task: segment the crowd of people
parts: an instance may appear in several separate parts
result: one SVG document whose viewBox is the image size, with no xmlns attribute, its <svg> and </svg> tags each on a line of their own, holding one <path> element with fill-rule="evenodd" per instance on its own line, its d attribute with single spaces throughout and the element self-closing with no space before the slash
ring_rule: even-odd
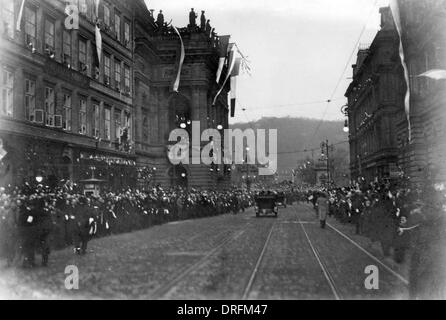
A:
<svg viewBox="0 0 446 320">
<path fill-rule="evenodd" d="M 379 242 L 384 256 L 392 256 L 398 264 L 410 258 L 410 288 L 413 296 L 430 297 L 432 292 L 438 292 L 446 288 L 446 273 L 443 268 L 446 263 L 446 187 L 442 184 L 427 185 L 415 187 L 387 182 L 362 182 L 345 187 L 327 189 L 304 186 L 299 187 L 284 183 L 272 186 L 254 185 L 250 189 L 204 190 L 178 187 L 170 188 L 155 187 L 147 190 L 128 189 L 117 192 L 103 192 L 98 197 L 86 196 L 72 183 L 54 189 L 41 185 L 7 188 L 0 188 L 0 255 L 6 258 L 8 265 L 21 261 L 24 267 L 35 267 L 35 254 L 40 253 L 42 257 L 42 265 L 47 265 L 51 249 L 58 249 L 72 245 L 76 254 L 86 254 L 89 239 L 143 229 L 166 222 L 231 213 L 236 214 L 254 205 L 256 195 L 267 190 L 283 195 L 288 205 L 298 201 L 314 205 L 323 229 L 328 215 L 345 224 L 353 224 L 355 233 L 368 237 L 374 242 Z"/>
<path fill-rule="evenodd" d="M 301 192 L 301 198 L 312 204 L 319 214 L 321 222 L 321 228 L 325 226 L 326 215 L 321 214 L 320 206 L 326 204 L 327 216 L 336 218 L 339 222 L 353 224 L 355 233 L 368 237 L 373 242 L 379 242 L 384 256 L 393 256 L 394 262 L 401 263 L 408 260 L 410 266 L 409 281 L 409 289 L 411 298 L 446 298 L 446 274 L 445 270 L 446 260 L 446 186 L 440 183 L 412 186 L 387 182 L 376 182 L 368 183 L 362 181 L 347 187 L 328 189 L 311 189 Z"/>
<path fill-rule="evenodd" d="M 0 188 L 0 254 L 5 257 L 9 265 L 13 264 L 18 256 L 23 260 L 23 267 L 35 267 L 35 253 L 41 253 L 43 266 L 47 264 L 51 248 L 59 249 L 73 244 L 75 253 L 86 254 L 88 241 L 92 238 L 133 231 L 172 221 L 231 213 L 236 214 L 252 205 L 253 192 L 242 189 L 220 190 L 211 190 L 187 189 L 179 187 L 171 188 L 154 187 L 148 190 L 129 189 L 118 192 L 105 192 L 96 197 L 83 195 L 74 185 L 67 185 L 54 189 L 41 185 L 34 186 L 26 185 L 21 188 Z"/>
</svg>

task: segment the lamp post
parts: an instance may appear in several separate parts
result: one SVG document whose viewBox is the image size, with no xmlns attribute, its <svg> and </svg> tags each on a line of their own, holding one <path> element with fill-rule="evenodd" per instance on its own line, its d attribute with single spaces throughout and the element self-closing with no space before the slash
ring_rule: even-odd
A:
<svg viewBox="0 0 446 320">
<path fill-rule="evenodd" d="M 322 156 L 323 158 L 325 153 L 326 159 L 326 164 L 327 182 L 327 189 L 329 188 L 330 182 L 330 177 L 329 158 L 329 145 L 328 138 L 326 141 L 321 143 Z"/>
<path fill-rule="evenodd" d="M 249 147 L 246 147 L 246 165 L 247 170 L 246 170 L 247 172 L 246 183 L 248 191 L 250 191 L 250 169 L 248 161 L 248 153 L 250 149 Z"/>
<path fill-rule="evenodd" d="M 348 105 L 345 105 L 341 107 L 341 113 L 345 116 L 348 118 L 345 120 L 343 131 L 346 133 L 350 132 L 349 131 L 348 114 Z"/>
</svg>

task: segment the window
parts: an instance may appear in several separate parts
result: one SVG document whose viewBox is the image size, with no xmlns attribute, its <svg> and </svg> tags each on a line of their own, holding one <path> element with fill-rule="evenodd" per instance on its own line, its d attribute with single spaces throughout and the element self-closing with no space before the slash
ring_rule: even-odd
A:
<svg viewBox="0 0 446 320">
<path fill-rule="evenodd" d="M 117 90 L 120 90 L 121 88 L 121 62 L 117 60 L 115 60 L 115 86 Z"/>
<path fill-rule="evenodd" d="M 10 38 L 14 38 L 14 2 L 12 1 L 3 1 L 2 3 L 1 1 L 2 9 L 2 22 L 4 27 L 3 32 L 3 34 Z"/>
<path fill-rule="evenodd" d="M 50 87 L 45 87 L 45 97 L 44 104 L 46 116 L 46 125 L 49 126 L 54 126 L 55 103 L 55 101 L 54 88 Z"/>
<path fill-rule="evenodd" d="M 63 96 L 63 109 L 64 107 L 63 114 L 63 129 L 67 131 L 71 131 L 72 115 L 72 102 L 71 95 L 66 93 Z"/>
<path fill-rule="evenodd" d="M 79 103 L 79 133 L 85 135 L 87 130 L 86 127 L 86 111 L 87 109 L 86 104 L 86 99 L 84 98 L 80 98 Z"/>
<path fill-rule="evenodd" d="M 35 94 L 36 82 L 33 80 L 29 79 L 25 79 L 25 115 L 27 120 L 34 122 L 35 120 Z"/>
<path fill-rule="evenodd" d="M 13 116 L 13 94 L 14 78 L 13 73 L 6 69 L 2 69 L 1 90 L 1 98 L 0 111 L 0 115 Z"/>
<path fill-rule="evenodd" d="M 110 85 L 110 81 L 111 73 L 110 68 L 111 70 L 111 65 L 110 56 L 105 54 L 104 55 L 104 84 L 106 85 Z"/>
<path fill-rule="evenodd" d="M 29 47 L 35 48 L 36 46 L 36 12 L 35 10 L 28 7 L 26 7 L 25 10 L 25 37 L 26 45 Z"/>
<path fill-rule="evenodd" d="M 124 26 L 124 42 L 125 46 L 130 47 L 130 23 L 127 21 L 125 21 Z"/>
<path fill-rule="evenodd" d="M 45 49 L 47 53 L 52 53 L 54 52 L 55 34 L 55 27 L 54 22 L 51 21 L 47 19 L 45 21 L 45 29 L 44 33 L 45 41 Z"/>
<path fill-rule="evenodd" d="M 124 72 L 125 84 L 124 82 L 125 88 L 125 92 L 129 94 L 130 94 L 131 87 L 130 86 L 130 68 L 128 66 L 124 66 Z"/>
<path fill-rule="evenodd" d="M 80 71 L 85 73 L 87 70 L 87 45 L 85 40 L 83 39 L 79 39 L 79 69 Z"/>
<path fill-rule="evenodd" d="M 99 132 L 100 116 L 100 111 L 99 104 L 95 103 L 93 105 L 93 121 L 92 125 L 93 131 L 93 135 L 95 138 L 99 138 L 100 136 Z"/>
<path fill-rule="evenodd" d="M 104 14 L 103 21 L 106 26 L 109 27 L 110 25 L 110 12 L 109 5 L 106 3 L 105 2 L 103 6 Z"/>
<path fill-rule="evenodd" d="M 111 111 L 110 107 L 106 107 L 105 109 L 104 120 L 104 136 L 106 140 L 110 140 L 111 138 L 110 134 L 111 132 Z"/>
<path fill-rule="evenodd" d="M 63 32 L 63 62 L 67 67 L 71 67 L 71 63 L 72 49 L 71 40 L 72 42 L 71 34 L 69 31 L 65 30 Z"/>
<path fill-rule="evenodd" d="M 121 20 L 120 16 L 118 12 L 116 12 L 115 15 L 115 26 L 116 38 L 119 42 L 121 39 Z"/>
</svg>

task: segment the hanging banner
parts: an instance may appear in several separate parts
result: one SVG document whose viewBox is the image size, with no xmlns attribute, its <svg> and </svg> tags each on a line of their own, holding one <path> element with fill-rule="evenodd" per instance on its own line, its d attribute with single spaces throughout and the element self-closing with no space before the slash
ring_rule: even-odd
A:
<svg viewBox="0 0 446 320">
<path fill-rule="evenodd" d="M 220 80 L 221 75 L 224 65 L 226 59 L 225 57 L 221 57 L 219 58 L 219 62 L 218 69 L 216 75 L 216 83 L 218 84 Z"/>
<path fill-rule="evenodd" d="M 407 90 L 406 91 L 404 101 L 406 115 L 408 126 L 408 137 L 409 143 L 411 140 L 411 133 L 410 110 L 410 90 L 409 71 L 407 65 L 405 61 L 405 57 L 403 45 L 402 40 L 402 28 L 399 7 L 397 1 L 399 0 L 391 0 L 390 5 L 395 24 L 397 31 L 399 35 L 399 54 L 401 62 L 404 72 L 404 76 L 406 83 Z"/>
<path fill-rule="evenodd" d="M 440 69 L 431 69 L 417 76 L 418 77 L 425 77 L 436 80 L 441 80 L 446 79 L 446 70 Z"/>
<path fill-rule="evenodd" d="M 173 85 L 173 90 L 174 92 L 178 92 L 180 81 L 180 77 L 182 68 L 184 61 L 185 55 L 185 51 L 183 41 L 179 32 L 176 27 L 172 26 L 174 30 L 179 37 L 181 45 L 181 51 L 178 69 L 177 75 L 175 81 Z"/>
<path fill-rule="evenodd" d="M 21 24 L 23 13 L 25 2 L 25 0 L 22 0 L 22 1 L 18 15 L 17 19 L 16 28 L 17 31 L 21 31 Z"/>
<path fill-rule="evenodd" d="M 100 65 L 101 61 L 102 51 L 102 37 L 101 32 L 99 26 L 99 6 L 100 0 L 94 0 L 95 10 L 95 35 L 96 47 L 99 65 Z"/>
<path fill-rule="evenodd" d="M 229 55 L 228 71 L 225 79 L 221 87 L 214 98 L 212 105 L 215 105 L 217 99 L 219 95 L 223 89 L 225 85 L 231 74 L 235 64 L 235 46 L 232 44 Z"/>
</svg>

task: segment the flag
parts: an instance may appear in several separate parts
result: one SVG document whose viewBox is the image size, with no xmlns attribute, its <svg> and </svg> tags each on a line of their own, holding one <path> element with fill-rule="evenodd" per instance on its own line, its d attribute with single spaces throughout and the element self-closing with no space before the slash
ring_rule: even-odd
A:
<svg viewBox="0 0 446 320">
<path fill-rule="evenodd" d="M 225 79 L 221 87 L 214 98 L 212 105 L 215 105 L 217 99 L 219 95 L 223 89 L 225 85 L 231 74 L 235 64 L 235 48 L 234 44 L 232 44 L 229 55 L 228 71 Z"/>
<path fill-rule="evenodd" d="M 179 37 L 181 45 L 181 51 L 180 58 L 177 75 L 175 81 L 173 85 L 173 90 L 174 92 L 178 92 L 179 87 L 180 79 L 181 72 L 185 56 L 185 51 L 183 41 L 179 32 L 176 27 L 172 26 L 174 30 Z"/>
<path fill-rule="evenodd" d="M 239 75 L 240 71 L 241 61 L 242 59 L 238 57 L 235 60 L 233 70 L 232 68 L 231 76 L 234 77 Z"/>
<path fill-rule="evenodd" d="M 23 13 L 25 2 L 25 0 L 22 0 L 22 1 L 18 15 L 17 19 L 16 28 L 17 31 L 21 31 L 21 24 Z"/>
<path fill-rule="evenodd" d="M 236 78 L 235 76 L 231 76 L 230 85 L 231 86 L 230 97 L 231 116 L 232 119 L 235 115 L 236 97 Z"/>
<path fill-rule="evenodd" d="M 240 72 L 241 58 L 236 58 L 234 64 L 234 66 L 231 73 L 230 86 L 230 101 L 231 113 L 231 117 L 235 116 L 236 96 L 236 79 Z"/>
<path fill-rule="evenodd" d="M 410 110 L 410 92 L 409 71 L 407 65 L 405 61 L 405 57 L 403 45 L 402 40 L 402 29 L 400 13 L 399 9 L 398 0 L 391 0 L 390 5 L 395 24 L 399 37 L 399 54 L 401 62 L 404 72 L 404 76 L 406 83 L 406 91 L 404 101 L 406 116 L 408 124 L 408 137 L 409 143 L 411 140 L 411 133 Z"/>
<path fill-rule="evenodd" d="M 228 35 L 222 35 L 224 36 L 219 36 L 219 62 L 218 69 L 216 75 L 216 83 L 220 83 L 219 82 L 224 65 L 225 60 L 228 52 L 229 42 L 230 36 Z"/>
<path fill-rule="evenodd" d="M 221 57 L 219 58 L 219 62 L 218 69 L 216 75 L 216 83 L 218 84 L 220 79 L 222 70 L 223 70 L 224 64 L 224 63 L 226 59 L 225 57 Z"/>
<path fill-rule="evenodd" d="M 100 0 L 94 0 L 95 10 L 95 36 L 96 48 L 98 60 L 98 68 L 99 66 L 101 61 L 102 51 L 102 38 L 101 33 L 98 22 L 99 16 L 99 4 Z"/>
<path fill-rule="evenodd" d="M 446 79 L 446 70 L 440 69 L 431 69 L 417 76 L 418 77 L 425 77 L 430 78 L 436 80 L 442 80 Z"/>
</svg>

